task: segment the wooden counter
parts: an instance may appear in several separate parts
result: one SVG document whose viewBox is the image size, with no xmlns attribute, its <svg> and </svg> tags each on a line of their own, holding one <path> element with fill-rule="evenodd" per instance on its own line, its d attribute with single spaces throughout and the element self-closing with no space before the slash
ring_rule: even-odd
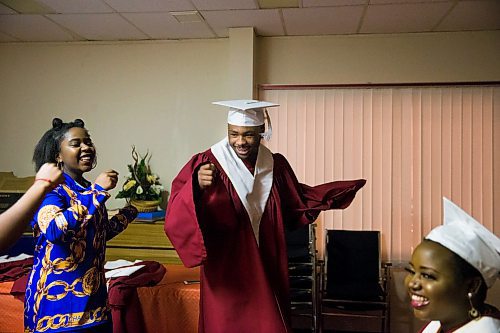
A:
<svg viewBox="0 0 500 333">
<path fill-rule="evenodd" d="M 181 264 L 179 257 L 165 233 L 163 227 L 165 221 L 161 220 L 153 223 L 135 222 L 130 223 L 127 229 L 111 240 L 107 242 L 106 261 L 121 259 L 132 261 L 137 259 L 146 260 L 152 260 L 157 261 L 163 264 Z"/>
</svg>

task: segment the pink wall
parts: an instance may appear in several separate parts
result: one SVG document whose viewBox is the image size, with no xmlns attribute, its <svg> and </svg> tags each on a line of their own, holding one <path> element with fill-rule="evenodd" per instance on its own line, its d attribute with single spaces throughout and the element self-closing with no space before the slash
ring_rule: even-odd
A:
<svg viewBox="0 0 500 333">
<path fill-rule="evenodd" d="M 413 249 L 430 230 L 442 222 L 442 197 L 446 196 L 461 206 L 479 221 L 498 235 L 500 231 L 500 206 L 495 204 L 500 198 L 500 87 L 459 87 L 423 87 L 332 89 L 268 89 L 260 91 L 260 99 L 280 103 L 280 107 L 269 110 L 272 120 L 274 135 L 268 145 L 273 151 L 282 153 L 288 158 L 300 181 L 312 185 L 334 180 L 360 178 L 367 178 L 367 183 L 351 206 L 346 210 L 323 213 L 318 223 L 326 228 L 381 230 L 384 258 L 396 262 L 407 262 Z"/>
<path fill-rule="evenodd" d="M 500 205 L 495 205 L 500 199 L 500 86 L 348 88 L 301 89 L 292 87 L 276 89 L 270 87 L 260 90 L 259 99 L 280 103 L 280 107 L 269 109 L 273 127 L 273 137 L 268 145 L 272 151 L 282 153 L 288 158 L 300 181 L 310 185 L 341 179 L 366 178 L 367 183 L 350 207 L 343 211 L 325 212 L 318 220 L 318 249 L 322 254 L 324 229 L 346 229 L 381 230 L 383 258 L 394 263 L 392 291 L 392 331 L 400 333 L 417 333 L 422 324 L 413 318 L 403 283 L 405 273 L 403 269 L 413 249 L 432 228 L 442 223 L 442 196 L 446 196 L 458 204 L 498 236 L 500 232 Z M 496 283 L 488 298 L 490 303 L 500 307 L 500 284 Z"/>
</svg>

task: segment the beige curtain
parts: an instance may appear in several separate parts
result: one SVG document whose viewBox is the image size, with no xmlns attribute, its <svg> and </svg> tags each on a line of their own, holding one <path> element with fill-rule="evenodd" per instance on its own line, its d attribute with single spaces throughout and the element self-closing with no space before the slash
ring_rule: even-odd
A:
<svg viewBox="0 0 500 333">
<path fill-rule="evenodd" d="M 312 185 L 334 180 L 361 178 L 367 179 L 367 183 L 351 206 L 345 210 L 322 213 L 318 221 L 320 226 L 319 249 L 323 248 L 321 230 L 329 229 L 380 230 L 382 235 L 383 257 L 394 262 L 407 261 L 413 249 L 431 228 L 442 223 L 442 195 L 450 198 L 497 235 L 500 231 L 500 208 L 498 204 L 500 197 L 500 86 L 494 86 L 347 88 L 302 89 L 292 87 L 275 89 L 271 86 L 259 90 L 259 99 L 280 103 L 280 108 L 269 108 L 274 134 L 268 145 L 272 151 L 283 153 L 289 160 L 301 182 Z"/>
</svg>

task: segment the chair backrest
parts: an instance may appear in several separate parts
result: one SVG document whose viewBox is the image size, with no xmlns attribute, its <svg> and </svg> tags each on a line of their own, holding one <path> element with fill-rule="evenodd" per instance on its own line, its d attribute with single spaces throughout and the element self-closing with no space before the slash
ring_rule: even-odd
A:
<svg viewBox="0 0 500 333">
<path fill-rule="evenodd" d="M 304 329 L 309 322 L 309 329 L 313 332 L 317 332 L 317 306 L 318 288 L 316 267 L 317 267 L 315 224 L 311 224 L 294 230 L 285 230 L 285 235 L 287 247 L 288 263 L 290 290 L 290 306 L 292 321 L 292 328 L 297 328 L 293 324 L 299 324 L 300 328 Z M 310 319 L 304 322 L 306 318 Z"/>
<path fill-rule="evenodd" d="M 306 226 L 293 230 L 285 230 L 285 236 L 289 262 L 297 262 L 310 261 L 310 258 L 314 249 L 314 244 L 311 244 L 314 236 L 310 233 L 314 231 L 311 230 L 311 226 Z"/>
<path fill-rule="evenodd" d="M 285 229 L 285 235 L 287 246 L 308 246 L 309 242 L 309 230 L 308 226 L 305 226 L 300 228 L 292 230 Z"/>
<path fill-rule="evenodd" d="M 351 286 L 359 285 L 366 290 L 369 286 L 373 286 L 380 283 L 381 271 L 380 246 L 380 231 L 332 230 L 327 230 L 326 258 L 326 289 L 327 293 L 334 293 L 344 286 Z"/>
</svg>

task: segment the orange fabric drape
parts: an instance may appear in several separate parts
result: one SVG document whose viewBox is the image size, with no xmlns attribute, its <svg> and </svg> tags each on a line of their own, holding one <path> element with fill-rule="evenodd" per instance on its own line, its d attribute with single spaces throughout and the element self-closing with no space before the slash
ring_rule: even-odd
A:
<svg viewBox="0 0 500 333">
<path fill-rule="evenodd" d="M 12 333 L 24 331 L 24 302 L 21 300 L 16 298 L 10 294 L 12 287 L 14 282 L 11 281 L 7 282 L 0 282 L 0 304 L 1 308 L 0 313 L 0 332 Z"/>
<path fill-rule="evenodd" d="M 325 213 L 319 217 L 319 224 L 329 229 L 380 230 L 382 236 L 383 258 L 394 262 L 407 261 L 413 249 L 430 230 L 442 222 L 442 196 L 449 197 L 496 234 L 500 233 L 500 207 L 493 202 L 500 200 L 500 86 L 386 87 L 291 89 L 274 89 L 270 86 L 259 91 L 259 99 L 279 103 L 281 107 L 269 109 L 274 134 L 268 145 L 272 151 L 283 153 L 289 160 L 301 182 L 313 185 L 332 180 L 366 178 L 368 182 L 350 207 L 345 210 Z M 320 238 L 318 248 L 324 247 Z"/>
<path fill-rule="evenodd" d="M 198 333 L 198 327 L 200 288 L 199 283 L 189 284 L 183 284 L 184 280 L 199 280 L 200 273 L 199 268 L 189 269 L 181 265 L 166 265 L 167 272 L 159 283 L 153 286 L 138 287 L 137 292 L 145 326 L 142 332 L 149 333 L 163 332 L 168 333 Z M 24 332 L 23 321 L 24 305 L 23 301 L 15 298 L 9 293 L 14 282 L 1 282 L 0 287 L 0 333 L 7 333 Z"/>
</svg>

